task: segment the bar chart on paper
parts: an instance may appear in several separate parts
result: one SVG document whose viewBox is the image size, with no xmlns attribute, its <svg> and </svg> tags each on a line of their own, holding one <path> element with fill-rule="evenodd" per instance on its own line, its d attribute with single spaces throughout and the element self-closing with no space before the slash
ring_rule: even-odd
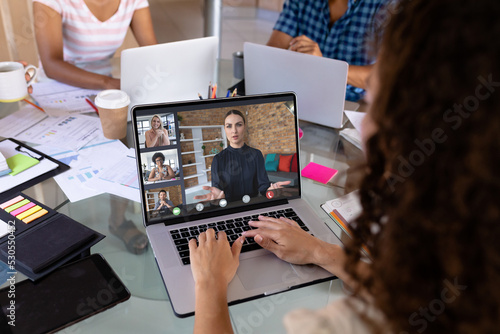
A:
<svg viewBox="0 0 500 334">
<path fill-rule="evenodd" d="M 69 175 L 68 178 L 69 181 L 74 181 L 72 180 L 78 181 L 81 183 L 83 183 L 91 179 L 96 176 L 99 172 L 99 170 L 95 169 L 94 169 L 90 166 L 88 166 L 81 169 L 80 169 L 78 173 L 74 175 Z"/>
<path fill-rule="evenodd" d="M 115 168 L 110 168 L 98 176 L 100 179 L 106 181 L 120 185 L 136 189 L 139 190 L 138 176 L 135 164 L 135 159 L 127 156 L 114 166 Z M 120 174 L 116 172 L 117 168 L 123 169 Z"/>
</svg>

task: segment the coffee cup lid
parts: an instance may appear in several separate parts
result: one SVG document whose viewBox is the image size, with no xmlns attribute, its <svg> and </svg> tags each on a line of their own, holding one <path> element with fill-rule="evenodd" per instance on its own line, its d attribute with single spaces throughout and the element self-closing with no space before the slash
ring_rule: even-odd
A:
<svg viewBox="0 0 500 334">
<path fill-rule="evenodd" d="M 95 105 L 101 108 L 108 109 L 113 109 L 127 107 L 130 103 L 130 99 L 127 93 L 123 91 L 114 89 L 105 90 L 98 93 L 95 99 Z"/>
</svg>

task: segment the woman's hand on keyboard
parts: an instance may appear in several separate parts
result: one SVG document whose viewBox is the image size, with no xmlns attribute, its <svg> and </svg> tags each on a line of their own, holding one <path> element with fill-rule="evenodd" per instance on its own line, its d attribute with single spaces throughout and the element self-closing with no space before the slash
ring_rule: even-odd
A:
<svg viewBox="0 0 500 334">
<path fill-rule="evenodd" d="M 281 259 L 296 264 L 306 264 L 313 263 L 313 258 L 316 248 L 321 247 L 321 241 L 303 230 L 295 221 L 282 217 L 278 219 L 264 216 L 259 216 L 259 221 L 250 221 L 249 225 L 257 229 L 242 232 L 245 237 L 253 237 L 260 246 L 274 253 Z"/>
<path fill-rule="evenodd" d="M 260 246 L 272 252 L 281 259 L 294 264 L 316 264 L 336 275 L 343 274 L 343 269 L 345 254 L 340 246 L 328 243 L 315 237 L 303 230 L 295 221 L 282 217 L 278 219 L 264 216 L 259 216 L 259 221 L 250 221 L 249 225 L 257 229 L 245 231 L 242 234 L 247 238 L 253 237 Z"/>
<path fill-rule="evenodd" d="M 238 239 L 230 246 L 225 232 L 219 232 L 216 239 L 214 229 L 209 229 L 205 232 L 200 233 L 197 244 L 194 238 L 190 240 L 189 244 L 191 268 L 196 285 L 202 285 L 205 287 L 213 287 L 213 285 L 223 285 L 225 288 L 235 275 L 239 262 L 239 256 L 244 240 L 244 236 Z"/>
</svg>

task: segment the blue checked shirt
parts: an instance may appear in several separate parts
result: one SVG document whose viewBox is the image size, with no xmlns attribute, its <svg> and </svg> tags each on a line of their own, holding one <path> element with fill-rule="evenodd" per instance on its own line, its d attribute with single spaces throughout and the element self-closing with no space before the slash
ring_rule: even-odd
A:
<svg viewBox="0 0 500 334">
<path fill-rule="evenodd" d="M 324 57 L 346 61 L 350 65 L 366 65 L 374 63 L 374 57 L 369 57 L 366 46 L 366 41 L 374 31 L 374 17 L 378 10 L 389 0 L 349 0 L 347 12 L 329 28 L 330 16 L 328 0 L 287 0 L 273 29 L 286 33 L 294 38 L 303 34 L 317 43 Z M 347 84 L 346 99 L 352 101 L 358 101 L 364 94 L 364 90 Z"/>
</svg>

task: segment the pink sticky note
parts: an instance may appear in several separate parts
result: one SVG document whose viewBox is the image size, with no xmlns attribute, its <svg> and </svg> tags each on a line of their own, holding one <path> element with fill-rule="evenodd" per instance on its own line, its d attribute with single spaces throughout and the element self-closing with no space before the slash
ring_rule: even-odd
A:
<svg viewBox="0 0 500 334">
<path fill-rule="evenodd" d="M 8 201 L 1 204 L 0 203 L 0 208 L 3 209 L 5 209 L 10 206 L 14 204 L 23 200 L 25 198 L 19 195 L 18 196 Z"/>
<path fill-rule="evenodd" d="M 11 212 L 11 215 L 16 216 L 25 211 L 35 206 L 35 203 L 31 202 Z"/>
<path fill-rule="evenodd" d="M 303 176 L 322 183 L 325 184 L 329 182 L 338 171 L 334 169 L 312 162 L 311 162 L 302 169 L 301 174 Z"/>
<path fill-rule="evenodd" d="M 300 140 L 303 136 L 303 130 L 299 128 L 299 138 Z"/>
</svg>

